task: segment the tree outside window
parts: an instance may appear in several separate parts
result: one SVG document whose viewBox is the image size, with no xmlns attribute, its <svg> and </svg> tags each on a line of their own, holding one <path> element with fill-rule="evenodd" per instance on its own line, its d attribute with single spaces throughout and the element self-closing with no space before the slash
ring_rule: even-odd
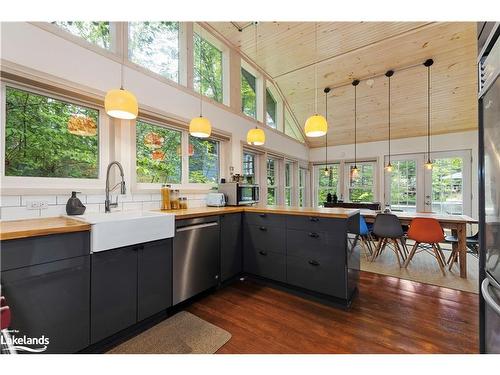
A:
<svg viewBox="0 0 500 375">
<path fill-rule="evenodd" d="M 204 139 L 190 136 L 189 139 L 189 156 L 189 183 L 218 183 L 219 179 L 219 167 L 220 163 L 219 158 L 219 142 L 211 139 Z"/>
<path fill-rule="evenodd" d="M 243 68 L 241 68 L 241 89 L 242 111 L 243 113 L 255 119 L 257 114 L 256 105 L 257 102 L 256 97 L 256 78 L 250 73 Z"/>
<path fill-rule="evenodd" d="M 200 92 L 204 95 L 217 101 L 223 103 L 223 56 L 222 52 L 209 42 L 195 33 L 193 42 L 194 44 L 194 87 L 195 91 Z"/>
<path fill-rule="evenodd" d="M 179 81 L 179 22 L 130 22 L 128 25 L 128 56 L 131 61 L 151 71 L 176 82 Z"/>
<path fill-rule="evenodd" d="M 390 198 L 391 209 L 395 210 L 399 210 L 407 212 L 416 212 L 417 166 L 415 160 L 395 160 L 391 163 L 393 166 L 393 170 L 390 176 L 391 181 L 390 184 L 391 189 Z"/>
<path fill-rule="evenodd" d="M 268 157 L 267 162 L 267 204 L 272 205 L 277 205 L 277 161 Z"/>
<path fill-rule="evenodd" d="M 137 182 L 142 183 L 181 183 L 181 162 L 182 158 L 181 145 L 181 132 L 145 122 L 141 120 L 136 120 L 136 162 Z"/>
<path fill-rule="evenodd" d="M 292 190 L 292 171 L 293 167 L 292 163 L 286 161 L 285 166 L 285 205 L 287 206 L 291 206 L 292 202 L 292 198 L 291 194 Z"/>
<path fill-rule="evenodd" d="M 351 173 L 349 173 L 349 184 L 348 188 L 349 192 L 349 198 L 348 196 L 350 202 L 373 202 L 374 198 L 374 163 L 369 162 L 365 163 L 359 163 L 358 161 L 357 165 L 359 172 L 358 177 L 353 177 Z M 352 164 L 346 164 L 349 172 L 354 165 Z"/>
<path fill-rule="evenodd" d="M 317 193 L 317 197 L 316 201 L 319 206 L 323 206 L 327 200 L 327 196 L 329 192 L 332 196 L 335 194 L 339 196 L 338 192 L 339 176 L 339 164 L 328 164 L 329 175 L 325 175 L 324 171 L 325 169 L 325 165 L 320 165 L 316 166 L 317 170 L 316 168 L 318 178 Z"/>
<path fill-rule="evenodd" d="M 111 41 L 110 24 L 109 22 L 91 21 L 54 21 L 53 24 L 74 35 L 80 37 L 93 44 L 105 49 L 111 49 Z"/>
<path fill-rule="evenodd" d="M 95 179 L 99 177 L 99 110 L 70 103 L 46 96 L 7 86 L 6 91 L 5 157 L 5 176 L 17 176 Z"/>
<path fill-rule="evenodd" d="M 299 168 L 299 176 L 298 191 L 299 195 L 298 200 L 299 207 L 304 207 L 305 205 L 306 199 L 305 192 L 306 182 L 306 178 L 307 170 L 303 168 Z"/>
</svg>

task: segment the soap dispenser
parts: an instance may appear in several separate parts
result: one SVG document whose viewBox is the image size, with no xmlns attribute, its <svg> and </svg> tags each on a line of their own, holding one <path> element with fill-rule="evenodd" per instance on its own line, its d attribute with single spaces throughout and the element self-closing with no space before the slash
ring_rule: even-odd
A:
<svg viewBox="0 0 500 375">
<path fill-rule="evenodd" d="M 83 205 L 79 198 L 77 198 L 76 194 L 81 192 L 72 191 L 72 195 L 71 196 L 68 200 L 66 206 L 66 211 L 68 215 L 83 215 L 86 209 L 86 206 Z"/>
</svg>

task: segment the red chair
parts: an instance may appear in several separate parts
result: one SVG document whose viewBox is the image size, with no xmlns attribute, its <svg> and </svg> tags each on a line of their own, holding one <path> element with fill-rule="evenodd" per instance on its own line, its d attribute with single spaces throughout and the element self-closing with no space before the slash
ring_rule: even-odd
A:
<svg viewBox="0 0 500 375">
<path fill-rule="evenodd" d="M 415 241 L 415 243 L 408 256 L 403 266 L 407 268 L 409 263 L 417 252 L 425 251 L 434 256 L 436 259 L 444 276 L 445 274 L 445 257 L 440 247 L 439 243 L 444 241 L 445 238 L 443 230 L 440 224 L 436 219 L 428 218 L 416 218 L 411 221 L 407 235 L 408 239 Z"/>
</svg>

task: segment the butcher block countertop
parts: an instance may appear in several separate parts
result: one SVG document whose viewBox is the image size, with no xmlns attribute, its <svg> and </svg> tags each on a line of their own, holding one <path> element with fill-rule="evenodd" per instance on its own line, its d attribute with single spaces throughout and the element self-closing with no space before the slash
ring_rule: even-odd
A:
<svg viewBox="0 0 500 375">
<path fill-rule="evenodd" d="M 174 214 L 177 220 L 184 219 L 225 214 L 241 212 L 247 212 L 262 213 L 291 215 L 310 216 L 336 218 L 347 218 L 359 212 L 359 209 L 329 208 L 310 208 L 298 207 L 276 206 L 227 206 L 225 207 L 205 207 L 159 211 L 166 213 Z"/>
<path fill-rule="evenodd" d="M 0 221 L 0 240 L 7 240 L 39 236 L 84 231 L 90 231 L 91 227 L 90 224 L 70 218 L 64 217 L 47 217 L 49 218 L 26 219 L 22 220 L 4 221 Z"/>
</svg>

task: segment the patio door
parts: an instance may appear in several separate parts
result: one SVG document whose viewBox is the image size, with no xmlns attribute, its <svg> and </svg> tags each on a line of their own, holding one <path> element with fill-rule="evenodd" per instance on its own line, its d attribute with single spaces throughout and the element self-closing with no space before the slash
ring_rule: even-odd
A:
<svg viewBox="0 0 500 375">
<path fill-rule="evenodd" d="M 462 215 L 460 214 L 471 215 L 471 155 L 470 151 L 455 151 L 453 152 L 442 152 L 433 154 L 433 166 L 432 170 L 425 170 L 425 191 L 424 210 L 430 212 L 446 214 Z"/>
<path fill-rule="evenodd" d="M 432 212 L 446 214 L 471 214 L 471 153 L 468 149 L 463 151 L 443 152 L 432 153 L 433 165 L 432 171 L 425 169 L 426 153 L 400 155 L 392 156 L 391 161 L 393 168 L 393 173 L 385 173 L 385 182 L 384 199 L 386 204 L 390 204 L 392 210 L 408 212 Z"/>
</svg>

